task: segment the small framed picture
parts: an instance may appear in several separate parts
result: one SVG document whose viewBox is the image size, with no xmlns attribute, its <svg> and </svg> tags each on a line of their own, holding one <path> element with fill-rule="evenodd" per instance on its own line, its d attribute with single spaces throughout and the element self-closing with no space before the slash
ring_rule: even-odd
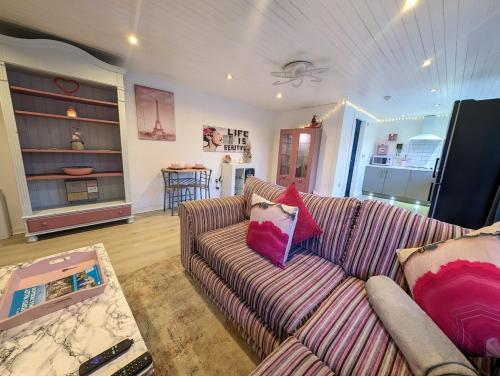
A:
<svg viewBox="0 0 500 376">
<path fill-rule="evenodd" d="M 388 136 L 388 141 L 397 141 L 398 137 L 398 134 L 394 133 L 390 133 Z"/>
<path fill-rule="evenodd" d="M 378 144 L 377 147 L 377 155 L 387 155 L 388 149 L 388 145 L 384 144 Z"/>
</svg>

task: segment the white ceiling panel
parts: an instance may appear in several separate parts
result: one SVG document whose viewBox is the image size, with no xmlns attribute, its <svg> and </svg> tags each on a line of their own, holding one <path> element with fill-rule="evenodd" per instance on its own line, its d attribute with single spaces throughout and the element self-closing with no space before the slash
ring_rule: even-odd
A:
<svg viewBox="0 0 500 376">
<path fill-rule="evenodd" d="M 448 112 L 455 99 L 473 98 L 479 99 L 500 97 L 500 0 L 420 0 L 415 8 L 403 13 L 403 0 L 106 0 L 49 0 L 0 0 L 0 19 L 67 39 L 124 57 L 125 68 L 169 76 L 203 90 L 238 99 L 256 106 L 277 111 L 333 102 L 345 97 L 379 116 L 388 116 Z M 298 89 L 289 85 L 273 86 L 275 78 L 269 75 L 291 60 L 311 60 L 316 66 L 330 68 L 320 83 L 306 81 Z M 126 39 L 127 33 L 136 33 L 140 41 L 137 47 L 130 46 Z M 421 69 L 422 61 L 432 58 L 432 65 Z M 235 79 L 229 81 L 224 78 L 230 72 Z M 278 92 L 283 92 L 283 100 L 275 99 Z M 392 97 L 389 102 L 382 99 L 386 94 Z M 437 93 L 431 93 L 430 88 L 438 88 Z"/>
</svg>

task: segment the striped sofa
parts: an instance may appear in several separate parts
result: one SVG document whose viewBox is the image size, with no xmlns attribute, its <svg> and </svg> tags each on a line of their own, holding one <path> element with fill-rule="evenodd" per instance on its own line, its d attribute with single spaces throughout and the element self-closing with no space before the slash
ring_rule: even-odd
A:
<svg viewBox="0 0 500 376">
<path fill-rule="evenodd" d="M 278 268 L 247 247 L 246 242 L 250 198 L 253 192 L 271 201 L 277 197 L 285 188 L 250 177 L 246 182 L 243 196 L 237 196 L 185 202 L 178 208 L 181 222 L 181 257 L 184 268 L 204 292 L 225 314 L 264 361 L 258 366 L 252 375 L 410 375 L 411 371 L 402 355 L 371 308 L 365 292 L 365 281 L 372 275 L 387 275 L 406 288 L 404 276 L 395 256 L 396 248 L 412 247 L 460 236 L 465 233 L 465 229 L 428 218 L 373 200 L 362 202 L 353 198 L 330 198 L 307 194 L 301 196 L 315 220 L 324 231 L 321 236 L 305 241 L 292 250 L 285 269 Z"/>
</svg>

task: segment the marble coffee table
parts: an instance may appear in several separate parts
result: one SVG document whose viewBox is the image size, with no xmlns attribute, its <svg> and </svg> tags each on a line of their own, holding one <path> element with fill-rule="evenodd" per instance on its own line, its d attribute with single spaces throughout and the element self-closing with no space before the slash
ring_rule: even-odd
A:
<svg viewBox="0 0 500 376">
<path fill-rule="evenodd" d="M 99 376 L 110 375 L 146 351 L 146 346 L 122 291 L 103 244 L 98 244 L 74 250 L 68 252 L 96 250 L 102 259 L 109 283 L 104 292 L 99 295 L 37 319 L 5 331 L 0 331 L 0 375 L 5 376 L 12 375 L 21 376 L 77 375 L 80 364 L 124 339 L 133 338 L 134 345 L 124 354 L 91 375 Z M 8 266 L 0 268 L 0 296 L 11 273 L 29 263 Z M 146 374 L 154 373 L 151 367 Z M 69 253 L 65 252 L 58 255 Z"/>
</svg>

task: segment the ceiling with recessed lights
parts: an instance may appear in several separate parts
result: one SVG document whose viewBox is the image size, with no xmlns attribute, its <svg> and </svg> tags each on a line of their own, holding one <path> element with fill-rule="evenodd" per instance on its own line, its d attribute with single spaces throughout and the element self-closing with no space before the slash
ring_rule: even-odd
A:
<svg viewBox="0 0 500 376">
<path fill-rule="evenodd" d="M 0 19 L 61 37 L 123 57 L 127 69 L 170 76 L 199 89 L 241 100 L 259 107 L 277 111 L 334 102 L 344 97 L 379 116 L 388 116 L 447 112 L 457 98 L 500 98 L 500 0 L 411 0 L 406 7 L 402 0 L 172 0 L 94 0 L 78 1 L 0 0 Z M 286 63 L 296 60 L 306 60 L 329 70 L 321 76 L 322 82 L 307 80 L 297 89 L 290 85 L 272 86 L 276 79 L 269 72 L 280 71 Z M 137 46 L 131 45 L 128 40 L 131 34 L 138 38 Z M 281 101 L 276 97 L 282 92 Z"/>
</svg>

